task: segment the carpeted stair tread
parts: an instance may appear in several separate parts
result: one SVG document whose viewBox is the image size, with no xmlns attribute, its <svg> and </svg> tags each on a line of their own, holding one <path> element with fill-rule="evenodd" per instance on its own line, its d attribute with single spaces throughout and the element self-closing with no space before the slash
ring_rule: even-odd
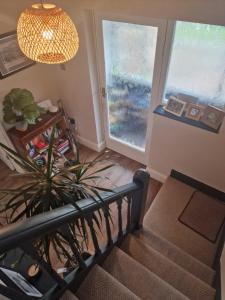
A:
<svg viewBox="0 0 225 300">
<path fill-rule="evenodd" d="M 137 300 L 142 300 L 137 296 L 134 293 L 124 286 L 118 281 L 103 269 L 100 266 L 96 265 L 90 272 L 76 293 L 80 300 Z"/>
<path fill-rule="evenodd" d="M 200 261 L 176 246 L 162 237 L 152 231 L 153 230 L 146 229 L 139 231 L 136 235 L 138 238 L 147 243 L 153 248 L 183 268 L 190 272 L 197 277 L 208 284 L 212 285 L 215 275 L 215 271 Z"/>
<path fill-rule="evenodd" d="M 67 290 L 60 299 L 61 300 L 80 300 L 69 290 Z"/>
<path fill-rule="evenodd" d="M 178 290 L 183 294 L 189 298 L 193 300 L 198 300 L 202 299 L 207 300 L 213 300 L 215 297 L 215 290 L 210 286 L 166 257 L 157 251 L 150 247 L 150 245 L 135 237 L 130 234 L 123 243 L 121 248 L 134 259 L 140 263 L 158 276 L 165 281 Z"/>
<path fill-rule="evenodd" d="M 107 258 L 103 264 L 103 268 L 130 290 L 144 300 L 184 300 L 188 298 L 164 281 L 157 276 L 146 268 L 143 265 L 136 261 L 119 248 L 115 247 Z"/>
<path fill-rule="evenodd" d="M 222 233 L 222 229 L 215 243 L 213 243 L 189 227 L 182 223 L 179 219 L 184 210 L 190 202 L 196 190 L 195 188 L 171 177 L 168 177 L 160 190 L 154 200 L 144 218 L 143 227 L 152 230 L 184 251 L 210 267 L 212 267 L 217 251 L 217 250 Z"/>
</svg>

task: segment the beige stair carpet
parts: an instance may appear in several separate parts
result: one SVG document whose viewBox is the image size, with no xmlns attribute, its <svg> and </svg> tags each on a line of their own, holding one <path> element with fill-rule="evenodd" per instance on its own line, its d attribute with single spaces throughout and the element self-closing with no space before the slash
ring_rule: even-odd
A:
<svg viewBox="0 0 225 300">
<path fill-rule="evenodd" d="M 213 300 L 215 296 L 215 290 L 210 286 L 195 276 L 179 266 L 152 248 L 147 244 L 131 235 L 129 235 L 126 239 L 122 245 L 122 249 L 133 258 L 139 262 L 162 279 L 178 290 L 189 298 L 193 300 L 198 300 L 202 299 L 207 300 Z"/>
<path fill-rule="evenodd" d="M 144 228 L 150 229 L 171 242 L 204 263 L 212 266 L 218 245 L 219 237 L 215 245 L 177 220 L 188 203 L 195 189 L 173 178 L 169 177 L 164 184 L 155 198 L 152 205 L 146 215 L 144 221 Z"/>
<path fill-rule="evenodd" d="M 134 235 L 138 238 L 142 240 L 153 248 L 186 270 L 190 272 L 194 275 L 208 284 L 212 286 L 215 275 L 215 271 L 211 268 L 203 263 L 168 241 L 150 230 L 140 230 Z"/>
<path fill-rule="evenodd" d="M 132 292 L 99 266 L 97 264 L 90 272 L 76 293 L 80 300 L 142 300 Z"/>
<path fill-rule="evenodd" d="M 115 247 L 111 253 L 105 261 L 103 265 L 104 269 L 108 272 L 125 286 L 132 291 L 142 299 L 145 300 L 187 300 L 188 298 L 146 268 L 138 262 L 136 261 L 120 249 Z"/>
</svg>

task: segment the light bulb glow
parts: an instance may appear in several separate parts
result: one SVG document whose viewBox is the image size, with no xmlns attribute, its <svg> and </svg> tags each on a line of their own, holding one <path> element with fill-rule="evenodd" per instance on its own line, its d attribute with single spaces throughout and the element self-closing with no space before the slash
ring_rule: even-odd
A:
<svg viewBox="0 0 225 300">
<path fill-rule="evenodd" d="M 54 34 L 53 30 L 45 30 L 47 31 L 43 31 L 42 34 L 43 38 L 47 40 L 51 40 L 52 39 Z"/>
</svg>

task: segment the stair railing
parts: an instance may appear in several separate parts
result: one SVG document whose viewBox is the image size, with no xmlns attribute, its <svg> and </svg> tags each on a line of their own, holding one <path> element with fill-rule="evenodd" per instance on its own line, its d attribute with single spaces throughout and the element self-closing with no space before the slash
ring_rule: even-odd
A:
<svg viewBox="0 0 225 300">
<path fill-rule="evenodd" d="M 102 200 L 85 199 L 76 203 L 79 209 L 69 205 L 50 211 L 11 225 L 3 227 L 0 231 L 0 253 L 2 257 L 6 253 L 6 259 L 1 259 L 1 263 L 7 265 L 7 256 L 18 252 L 24 255 L 23 261 L 27 263 L 27 260 L 38 263 L 42 271 L 40 277 L 32 284 L 37 287 L 43 295 L 42 299 L 59 299 L 67 288 L 74 292 L 76 291 L 91 269 L 96 264 L 102 263 L 114 247 L 122 242 L 126 235 L 140 228 L 142 225 L 146 202 L 150 176 L 145 170 L 141 169 L 135 172 L 132 183 L 117 188 L 111 193 L 106 193 L 102 194 Z M 76 248 L 71 249 L 76 257 L 79 265 L 63 277 L 50 267 L 46 261 L 37 254 L 32 242 L 39 239 L 49 233 L 59 229 L 62 226 L 84 216 L 89 229 L 94 249 L 94 253 L 86 259 L 80 256 L 76 252 Z M 113 236 L 112 229 L 113 225 L 111 224 L 108 210 L 104 210 L 103 219 L 105 224 L 107 239 L 106 247 L 102 248 L 99 244 L 99 240 L 93 222 L 93 213 L 102 208 L 102 201 L 108 208 L 110 204 L 115 203 L 117 208 L 117 222 L 118 232 Z M 18 289 L 0 284 L 0 294 L 12 299 L 20 300 L 37 299 L 24 293 Z M 126 219 L 126 227 L 124 228 L 124 221 L 122 211 L 123 206 L 126 206 L 127 212 Z M 16 270 L 24 275 L 24 268 Z"/>
</svg>

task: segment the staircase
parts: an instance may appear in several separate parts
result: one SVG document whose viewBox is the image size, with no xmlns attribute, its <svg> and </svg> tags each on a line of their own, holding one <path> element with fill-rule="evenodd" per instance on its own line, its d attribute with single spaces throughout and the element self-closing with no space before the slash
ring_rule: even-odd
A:
<svg viewBox="0 0 225 300">
<path fill-rule="evenodd" d="M 185 250 L 180 248 L 170 241 L 164 238 L 152 230 L 150 224 L 154 213 L 154 218 L 157 213 L 160 220 L 159 208 L 157 212 L 153 210 L 148 212 L 145 216 L 144 221 L 144 228 L 136 231 L 132 234 L 128 235 L 119 247 L 115 247 L 102 264 L 94 267 L 89 274 L 76 293 L 77 298 L 83 300 L 91 299 L 95 300 L 108 299 L 150 299 L 158 300 L 175 299 L 210 300 L 215 299 L 216 293 L 214 286 L 216 272 L 208 265 L 189 254 Z M 176 193 L 179 186 L 183 187 L 183 183 L 175 182 L 175 184 L 171 178 L 164 186 L 161 192 L 163 194 L 171 189 L 171 185 L 177 184 L 175 191 Z M 171 202 L 168 198 L 169 208 L 164 202 L 164 209 L 171 209 Z M 159 191 L 158 199 L 156 196 L 155 202 L 160 201 L 162 198 Z M 176 194 L 170 194 L 170 198 L 176 197 Z"/>
<path fill-rule="evenodd" d="M 108 216 L 105 215 L 107 244 L 104 250 L 100 245 L 92 222 L 88 222 L 95 251 L 93 256 L 89 257 L 82 265 L 70 273 L 68 277 L 57 279 L 57 275 L 53 274 L 58 284 L 41 299 L 82 300 L 124 300 L 128 299 L 165 300 L 212 300 L 216 298 L 215 282 L 216 272 L 210 265 L 206 264 L 155 231 L 150 226 L 151 213 L 145 214 L 144 225 L 142 229 L 144 211 L 143 209 L 147 195 L 148 177 L 145 173 L 139 171 L 135 174 L 133 183 L 117 189 L 113 195 L 105 195 L 104 200 L 106 205 L 116 203 L 118 210 L 118 231 L 114 239 L 111 231 Z M 90 199 L 81 203 L 79 211 L 69 206 L 48 213 L 40 217 L 34 217 L 31 221 L 9 227 L 0 236 L 0 248 L 2 252 L 23 245 L 23 250 L 27 239 L 34 239 L 75 218 L 79 218 L 80 210 L 90 217 L 90 213 L 101 207 L 94 201 Z M 124 198 L 126 202 L 127 214 L 127 223 L 125 229 L 122 220 L 122 205 Z M 0 292 L 4 292 L 4 296 L 13 295 L 10 299 L 19 299 L 13 294 L 9 294 L 6 288 L 0 287 Z M 40 260 L 40 264 L 46 267 L 45 263 Z M 33 252 L 28 252 L 31 257 Z M 28 297 L 20 299 L 31 299 Z M 223 236 L 221 242 L 223 243 Z"/>
<path fill-rule="evenodd" d="M 216 290 L 212 287 L 215 271 L 209 267 L 162 238 L 151 231 L 147 229 L 138 235 L 129 235 L 118 249 L 116 246 L 100 267 L 98 264 L 92 269 L 76 293 L 76 296 L 67 293 L 61 299 L 100 300 L 107 299 L 114 300 L 122 299 L 171 300 L 182 300 L 186 299 L 199 300 L 210 300 L 215 299 Z"/>
</svg>

